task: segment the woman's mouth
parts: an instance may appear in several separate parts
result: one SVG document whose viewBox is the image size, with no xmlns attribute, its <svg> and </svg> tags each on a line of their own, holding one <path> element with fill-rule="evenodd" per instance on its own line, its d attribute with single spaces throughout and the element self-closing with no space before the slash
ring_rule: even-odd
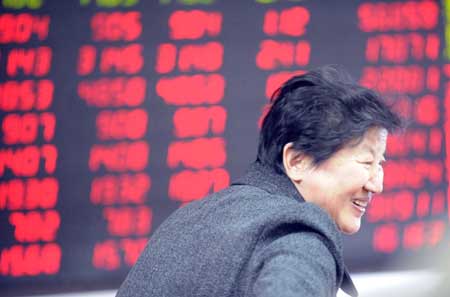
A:
<svg viewBox="0 0 450 297">
<path fill-rule="evenodd" d="M 365 212 L 367 207 L 369 203 L 369 201 L 368 200 L 354 199 L 352 202 L 353 206 L 361 212 L 363 213 Z"/>
</svg>

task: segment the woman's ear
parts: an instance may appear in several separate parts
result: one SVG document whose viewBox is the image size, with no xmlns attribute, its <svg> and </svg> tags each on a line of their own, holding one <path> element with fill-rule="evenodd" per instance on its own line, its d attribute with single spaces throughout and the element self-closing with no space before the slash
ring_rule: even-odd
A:
<svg viewBox="0 0 450 297">
<path fill-rule="evenodd" d="M 298 183 L 302 181 L 305 175 L 310 167 L 312 160 L 311 158 L 297 151 L 293 147 L 293 143 L 291 142 L 284 145 L 282 159 L 283 157 L 283 164 L 285 171 L 286 175 L 294 182 Z"/>
</svg>

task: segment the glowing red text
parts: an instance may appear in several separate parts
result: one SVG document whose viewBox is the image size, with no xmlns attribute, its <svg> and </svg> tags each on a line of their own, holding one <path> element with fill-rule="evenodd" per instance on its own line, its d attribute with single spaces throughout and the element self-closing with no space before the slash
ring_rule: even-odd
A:
<svg viewBox="0 0 450 297">
<path fill-rule="evenodd" d="M 226 110 L 221 106 L 214 106 L 210 107 L 184 108 L 179 108 L 175 113 L 173 117 L 174 131 L 175 136 L 179 138 L 188 137 L 197 137 L 206 136 L 210 130 L 214 134 L 222 134 L 225 129 L 227 114 Z"/>
<path fill-rule="evenodd" d="M 223 138 L 215 137 L 217 138 L 200 138 L 189 141 L 178 141 L 170 144 L 168 149 L 167 164 L 170 168 L 175 168 L 180 165 L 196 169 L 201 169 L 209 167 L 219 167 L 223 166 L 226 160 L 226 155 L 225 142 Z"/>
<path fill-rule="evenodd" d="M 11 211 L 16 210 L 29 210 L 39 208 L 46 209 L 55 207 L 58 199 L 59 184 L 57 179 L 53 177 L 47 177 L 41 179 L 37 178 L 21 179 L 14 179 L 0 183 L 0 210 L 6 209 Z"/>
<path fill-rule="evenodd" d="M 152 212 L 150 208 L 145 206 L 141 206 L 137 207 L 124 207 L 118 208 L 108 207 L 103 210 L 103 215 L 107 223 L 107 229 L 110 235 L 117 236 L 140 235 L 145 235 L 149 233 L 151 229 L 152 221 Z"/>
<path fill-rule="evenodd" d="M 34 244 L 26 246 L 20 245 L 15 245 L 9 248 L 2 250 L 0 256 L 0 274 L 14 277 L 31 276 L 42 274 L 52 275 L 59 273 L 62 254 L 62 251 L 59 245 L 54 243 L 50 243 L 46 244 Z"/>
<path fill-rule="evenodd" d="M 311 48 L 308 41 L 299 41 L 295 44 L 292 42 L 287 41 L 283 42 L 272 40 L 263 40 L 260 45 L 260 49 L 256 57 L 256 63 L 259 68 L 266 70 L 268 70 L 280 67 L 290 67 L 295 64 L 301 66 L 303 66 L 309 63 Z"/>
<path fill-rule="evenodd" d="M 54 85 L 52 81 L 48 80 L 25 80 L 23 81 L 8 81 L 0 84 L 0 110 L 7 111 L 28 111 L 32 109 L 43 110 L 49 108 L 53 100 Z"/>
<path fill-rule="evenodd" d="M 175 11 L 169 18 L 168 24 L 169 22 L 170 37 L 175 40 L 184 39 L 198 39 L 207 35 L 211 37 L 217 36 L 221 32 L 222 20 L 222 14 L 218 12 L 209 12 L 198 10 L 192 10 L 190 11 Z"/>
<path fill-rule="evenodd" d="M 182 105 L 215 104 L 220 102 L 224 96 L 225 80 L 222 75 L 216 74 L 205 75 L 197 74 L 198 75 L 186 76 L 180 76 L 172 78 L 162 78 L 157 82 L 156 89 L 157 94 L 168 104 L 175 105 Z"/>
<path fill-rule="evenodd" d="M 147 113 L 144 109 L 135 109 L 133 110 L 115 110 L 117 111 L 104 110 L 99 113 L 96 118 L 97 136 L 100 140 L 119 139 L 131 139 L 133 140 L 141 138 L 146 134 L 148 118 Z"/>
<path fill-rule="evenodd" d="M 114 204 L 125 204 L 129 203 L 136 204 L 144 203 L 147 198 L 147 194 L 151 186 L 151 179 L 146 173 L 138 173 L 136 174 L 108 175 L 94 178 L 91 184 L 90 199 L 93 204 L 113 205 Z"/>
<path fill-rule="evenodd" d="M 10 224 L 15 228 L 14 233 L 15 239 L 20 242 L 50 241 L 54 241 L 60 224 L 60 218 L 59 213 L 55 210 L 47 210 L 45 211 L 31 211 L 26 213 L 18 212 L 12 213 L 9 217 Z"/>
<path fill-rule="evenodd" d="M 134 171 L 138 171 L 142 170 L 147 166 L 150 149 L 148 144 L 143 141 L 139 141 L 135 142 L 122 142 L 110 145 L 102 145 L 98 144 L 93 146 L 91 149 L 89 159 L 89 168 L 93 171 L 97 171 L 102 167 L 109 171 L 125 171 L 129 170 Z"/>
<path fill-rule="evenodd" d="M 34 113 L 18 114 L 7 114 L 3 120 L 2 124 L 3 140 L 4 143 L 9 145 L 14 144 L 29 144 L 37 140 L 39 127 L 42 127 L 42 135 L 44 140 L 48 142 L 52 140 L 54 136 L 56 122 L 54 113 L 46 112 L 39 114 Z"/>
<path fill-rule="evenodd" d="M 410 33 L 408 34 L 399 34 L 389 35 L 385 34 L 369 37 L 367 41 L 366 52 L 366 59 L 370 62 L 375 62 L 384 61 L 398 63 L 406 62 L 408 59 L 412 58 L 419 61 L 425 58 L 432 60 L 436 60 L 439 56 L 440 40 L 438 34 L 430 34 L 425 36 L 418 33 Z"/>
<path fill-rule="evenodd" d="M 216 42 L 210 42 L 202 45 L 186 45 L 181 47 L 179 51 L 178 64 L 178 69 L 181 71 L 188 71 L 195 70 L 211 72 L 216 71 L 222 66 L 223 60 L 223 44 Z M 176 54 L 177 50 L 176 47 L 170 44 L 162 44 L 158 49 L 156 69 L 159 73 L 167 73 L 173 70 L 176 63 Z"/>
<path fill-rule="evenodd" d="M 12 49 L 8 54 L 6 67 L 6 71 L 7 75 L 11 76 L 15 76 L 22 72 L 25 75 L 32 75 L 40 77 L 48 74 L 50 70 L 52 57 L 52 50 L 50 47 L 42 46 L 42 47 L 26 49 L 16 48 Z"/>
<path fill-rule="evenodd" d="M 99 69 L 103 73 L 110 73 L 112 72 L 130 74 L 135 74 L 141 70 L 143 66 L 144 62 L 142 55 L 142 45 L 138 44 L 131 44 L 126 46 L 118 47 L 107 47 L 101 52 Z"/>
<path fill-rule="evenodd" d="M 53 174 L 56 168 L 56 162 L 58 155 L 57 149 L 54 145 L 46 144 L 39 148 L 38 146 L 27 146 L 23 148 L 15 149 L 10 148 L 0 149 L 0 175 L 1 177 L 8 168 L 15 176 L 21 176 L 26 177 L 35 176 L 39 171 L 41 159 L 44 161 L 44 171 L 49 174 Z"/>
<path fill-rule="evenodd" d="M 0 14 L 0 43 L 24 43 L 30 41 L 34 35 L 41 41 L 46 39 L 48 35 L 50 19 L 49 15 L 34 15 L 26 13 L 16 14 L 11 14 L 7 13 L 5 14 Z"/>
<path fill-rule="evenodd" d="M 268 10 L 265 15 L 263 29 L 265 34 L 270 35 L 282 34 L 297 37 L 303 35 L 306 31 L 306 26 L 309 22 L 310 18 L 310 14 L 308 10 L 303 7 L 297 6 L 292 8 L 286 9 L 279 12 L 275 10 Z"/>
<path fill-rule="evenodd" d="M 358 12 L 359 26 L 362 31 L 367 32 L 397 30 L 418 30 L 422 29 L 429 30 L 435 28 L 438 23 L 439 17 L 439 4 L 433 1 L 407 1 L 405 2 L 396 2 L 388 3 L 384 2 L 372 3 L 367 3 L 361 4 L 358 8 Z"/>
<path fill-rule="evenodd" d="M 90 106 L 103 108 L 104 107 L 120 107 L 127 106 L 132 107 L 140 105 L 144 101 L 146 89 L 146 82 L 144 78 L 139 76 L 127 78 L 126 77 L 110 78 L 102 78 L 95 80 L 86 80 L 79 83 L 78 88 L 78 94 L 82 100 L 83 100 Z"/>
<path fill-rule="evenodd" d="M 92 17 L 91 21 L 92 39 L 96 41 L 132 41 L 136 39 L 141 35 L 142 29 L 142 25 L 140 20 L 141 16 L 140 12 L 131 11 L 129 12 L 115 12 L 109 13 L 101 12 L 97 13 Z"/>
<path fill-rule="evenodd" d="M 229 185 L 230 179 L 228 172 L 225 169 L 217 168 L 218 169 L 193 171 L 185 170 L 171 176 L 169 183 L 169 192 L 168 194 L 171 199 L 183 202 L 188 202 L 194 200 L 201 199 L 212 191 L 216 192 L 225 188 Z"/>
</svg>

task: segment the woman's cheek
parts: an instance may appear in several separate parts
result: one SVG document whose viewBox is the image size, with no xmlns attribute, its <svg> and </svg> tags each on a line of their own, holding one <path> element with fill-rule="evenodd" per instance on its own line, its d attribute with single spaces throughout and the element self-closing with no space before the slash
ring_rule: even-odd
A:
<svg viewBox="0 0 450 297">
<path fill-rule="evenodd" d="M 353 174 L 346 176 L 354 176 L 352 177 L 357 178 L 363 182 L 364 182 L 370 178 L 372 168 L 371 167 L 364 164 L 359 164 L 358 168 L 354 170 L 353 169 Z"/>
</svg>

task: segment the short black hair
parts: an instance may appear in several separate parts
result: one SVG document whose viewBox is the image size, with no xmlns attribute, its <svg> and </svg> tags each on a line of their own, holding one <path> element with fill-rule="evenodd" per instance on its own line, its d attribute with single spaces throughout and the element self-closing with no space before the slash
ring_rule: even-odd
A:
<svg viewBox="0 0 450 297">
<path fill-rule="evenodd" d="M 328 159 L 335 153 L 353 140 L 360 140 L 368 130 L 373 127 L 385 128 L 389 132 L 394 132 L 403 126 L 402 120 L 383 100 L 376 92 L 359 85 L 352 80 L 349 74 L 340 67 L 334 66 L 324 66 L 308 72 L 302 75 L 292 77 L 276 90 L 272 96 L 270 108 L 262 123 L 258 147 L 257 162 L 273 167 L 280 174 L 285 173 L 282 158 L 283 146 L 291 141 L 295 150 L 313 158 L 313 165 L 318 165 Z"/>
</svg>

